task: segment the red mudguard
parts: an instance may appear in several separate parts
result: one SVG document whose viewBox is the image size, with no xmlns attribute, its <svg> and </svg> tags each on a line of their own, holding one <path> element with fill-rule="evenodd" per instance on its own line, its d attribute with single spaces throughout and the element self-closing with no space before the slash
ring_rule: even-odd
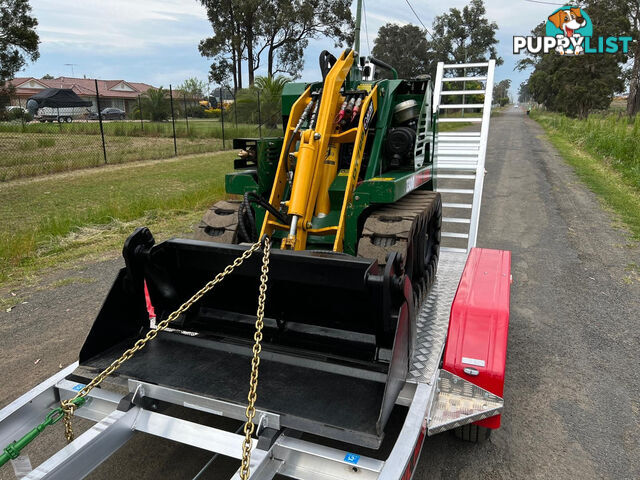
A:
<svg viewBox="0 0 640 480">
<path fill-rule="evenodd" d="M 509 319 L 509 309 L 511 276 L 510 271 L 511 253 L 507 251 L 473 248 L 467 260 L 452 306 L 447 340 L 443 362 L 443 368 L 501 397 L 503 392 Z M 499 428 L 501 416 L 498 415 L 475 423 L 489 428 Z"/>
</svg>

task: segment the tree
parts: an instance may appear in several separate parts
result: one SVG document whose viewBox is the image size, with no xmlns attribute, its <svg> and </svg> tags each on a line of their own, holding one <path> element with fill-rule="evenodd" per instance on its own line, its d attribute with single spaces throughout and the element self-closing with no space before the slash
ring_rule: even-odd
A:
<svg viewBox="0 0 640 480">
<path fill-rule="evenodd" d="M 49 74 L 46 74 L 40 78 L 44 80 L 50 80 L 55 78 L 53 76 Z"/>
<path fill-rule="evenodd" d="M 527 103 L 531 100 L 531 95 L 527 81 L 525 81 L 520 84 L 518 92 L 518 102 L 523 103 Z"/>
<path fill-rule="evenodd" d="M 13 78 L 17 72 L 21 70 L 28 60 L 35 61 L 39 56 L 39 37 L 35 30 L 38 23 L 36 19 L 31 16 L 31 9 L 28 0 L 0 0 L 0 108 L 7 104 L 13 89 L 6 82 Z"/>
<path fill-rule="evenodd" d="M 275 128 L 281 121 L 281 99 L 284 86 L 291 80 L 279 75 L 275 77 L 256 77 L 255 86 L 260 92 L 260 97 L 261 115 L 263 123 L 270 128 Z"/>
<path fill-rule="evenodd" d="M 631 116 L 640 113 L 640 0 L 632 0 L 628 2 L 629 12 L 629 16 L 631 29 L 630 33 L 634 40 L 635 47 L 630 54 L 633 58 L 633 65 L 630 72 L 629 81 L 629 96 L 627 102 L 627 113 Z"/>
<path fill-rule="evenodd" d="M 511 85 L 511 79 L 506 79 L 501 81 L 494 85 L 493 91 L 493 95 L 494 101 L 500 102 L 501 99 L 506 98 L 508 103 L 508 92 Z"/>
<path fill-rule="evenodd" d="M 201 5 L 206 6 L 208 18 L 213 29 L 214 35 L 201 41 L 198 48 L 202 56 L 214 60 L 210 68 L 209 79 L 216 83 L 225 83 L 231 74 L 233 78 L 234 91 L 242 87 L 242 62 L 245 49 L 245 44 L 241 36 L 241 23 L 239 15 L 236 11 L 237 0 L 200 0 Z"/>
<path fill-rule="evenodd" d="M 629 94 L 627 102 L 627 113 L 632 116 L 640 112 L 640 0 L 587 0 L 585 7 L 594 23 L 594 35 L 596 30 L 598 36 L 609 37 L 631 36 L 635 41 L 630 46 L 630 51 L 626 54 L 618 52 L 615 56 L 621 66 L 631 63 L 631 67 L 624 72 L 629 85 Z"/>
<path fill-rule="evenodd" d="M 402 26 L 388 22 L 378 30 L 372 51 L 374 57 L 391 65 L 396 69 L 401 78 L 414 78 L 418 75 L 430 72 L 430 63 L 429 44 L 424 30 L 414 25 L 409 24 Z"/>
<path fill-rule="evenodd" d="M 353 30 L 353 21 L 350 8 L 352 0 L 266 0 L 261 3 L 260 17 L 262 22 L 261 39 L 262 45 L 258 53 L 265 52 L 267 57 L 267 76 L 271 77 L 280 73 L 285 73 L 294 78 L 299 78 L 303 65 L 303 54 L 310 40 L 319 36 L 334 39 L 336 47 L 345 43 L 351 43 L 351 34 Z"/>
<path fill-rule="evenodd" d="M 547 108 L 561 112 L 571 116 L 586 118 L 591 111 L 607 109 L 612 101 L 615 92 L 621 91 L 624 87 L 624 82 L 621 77 L 621 69 L 612 56 L 594 54 L 574 56 L 564 56 L 553 54 L 548 54 L 541 57 L 528 81 L 529 89 L 536 102 L 544 104 Z"/>
<path fill-rule="evenodd" d="M 260 117 L 263 125 L 269 128 L 276 128 L 281 122 L 281 97 L 284 85 L 290 80 L 280 75 L 273 77 L 268 77 L 258 76 L 255 81 L 254 86 L 238 92 L 236 96 L 236 105 L 239 119 L 248 123 L 256 123 L 258 120 L 258 97 L 260 100 Z"/>
<path fill-rule="evenodd" d="M 205 82 L 194 77 L 185 80 L 182 84 L 177 86 L 177 90 L 181 91 L 183 95 L 193 103 L 198 101 L 205 97 L 205 90 L 207 85 Z"/>
<path fill-rule="evenodd" d="M 149 89 L 141 98 L 143 114 L 152 121 L 159 121 L 166 120 L 170 114 L 170 106 L 168 97 L 168 92 L 161 86 L 157 89 Z"/>
<path fill-rule="evenodd" d="M 332 38 L 338 42 L 348 41 L 352 25 L 350 0 L 199 0 L 205 7 L 214 32 L 213 36 L 201 41 L 199 48 L 202 55 L 214 60 L 210 73 L 210 78 L 218 83 L 224 83 L 229 76 L 233 76 L 234 90 L 242 88 L 243 62 L 246 58 L 249 86 L 254 85 L 255 72 L 262 66 L 263 54 L 266 58 L 268 76 L 273 76 L 279 73 L 287 73 L 294 77 L 299 77 L 303 64 L 303 53 L 309 40 L 320 35 Z"/>
<path fill-rule="evenodd" d="M 486 10 L 482 0 L 471 0 L 470 4 L 465 6 L 462 11 L 456 8 L 451 8 L 449 12 L 435 18 L 432 29 L 433 38 L 431 44 L 433 50 L 438 61 L 446 61 L 452 63 L 469 63 L 482 62 L 492 58 L 496 60 L 496 65 L 501 65 L 503 60 L 497 53 L 495 46 L 498 42 L 496 35 L 499 26 L 494 22 L 490 22 L 485 16 Z M 457 75 L 454 69 L 451 75 Z"/>
</svg>

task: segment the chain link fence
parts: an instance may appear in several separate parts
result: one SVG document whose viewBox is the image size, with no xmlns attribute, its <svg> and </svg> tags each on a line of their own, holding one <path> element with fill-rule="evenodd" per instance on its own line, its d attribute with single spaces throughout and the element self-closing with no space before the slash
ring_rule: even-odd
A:
<svg viewBox="0 0 640 480">
<path fill-rule="evenodd" d="M 220 93 L 214 105 L 202 102 L 170 87 L 167 91 L 159 89 L 138 97 L 126 111 L 111 106 L 110 99 L 99 94 L 97 82 L 91 108 L 40 108 L 34 118 L 26 110 L 25 100 L 18 98 L 13 101 L 5 121 L 0 121 L 0 182 L 78 169 L 145 160 L 171 158 L 180 155 L 205 153 L 231 149 L 233 138 L 283 134 L 278 100 L 276 117 L 270 113 L 265 119 L 262 112 L 274 110 L 274 105 L 266 104 L 259 90 L 250 89 L 236 95 L 226 87 L 232 100 L 223 99 L 222 88 L 217 89 Z"/>
</svg>

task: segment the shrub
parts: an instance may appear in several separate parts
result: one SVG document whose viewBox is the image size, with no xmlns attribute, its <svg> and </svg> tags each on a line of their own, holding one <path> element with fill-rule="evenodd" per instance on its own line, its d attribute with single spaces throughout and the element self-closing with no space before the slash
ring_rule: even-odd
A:
<svg viewBox="0 0 640 480">
<path fill-rule="evenodd" d="M 205 118 L 219 118 L 221 113 L 221 109 L 219 108 L 216 108 L 212 109 L 204 111 Z"/>
<path fill-rule="evenodd" d="M 205 111 L 202 107 L 198 105 L 199 106 L 188 106 L 186 110 L 186 114 L 190 117 L 199 118 L 205 118 Z"/>
</svg>

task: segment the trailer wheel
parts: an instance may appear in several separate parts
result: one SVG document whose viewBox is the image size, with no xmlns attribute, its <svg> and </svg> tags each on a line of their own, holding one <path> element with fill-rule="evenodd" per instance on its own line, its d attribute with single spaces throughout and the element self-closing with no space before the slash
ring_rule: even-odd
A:
<svg viewBox="0 0 640 480">
<path fill-rule="evenodd" d="M 66 117 L 65 118 L 65 122 L 67 123 L 71 123 L 72 121 L 72 117 L 68 116 Z"/>
<path fill-rule="evenodd" d="M 464 441 L 478 444 L 483 443 L 490 438 L 492 430 L 491 429 L 473 424 L 468 424 L 454 429 L 453 431 L 456 437 Z"/>
</svg>

